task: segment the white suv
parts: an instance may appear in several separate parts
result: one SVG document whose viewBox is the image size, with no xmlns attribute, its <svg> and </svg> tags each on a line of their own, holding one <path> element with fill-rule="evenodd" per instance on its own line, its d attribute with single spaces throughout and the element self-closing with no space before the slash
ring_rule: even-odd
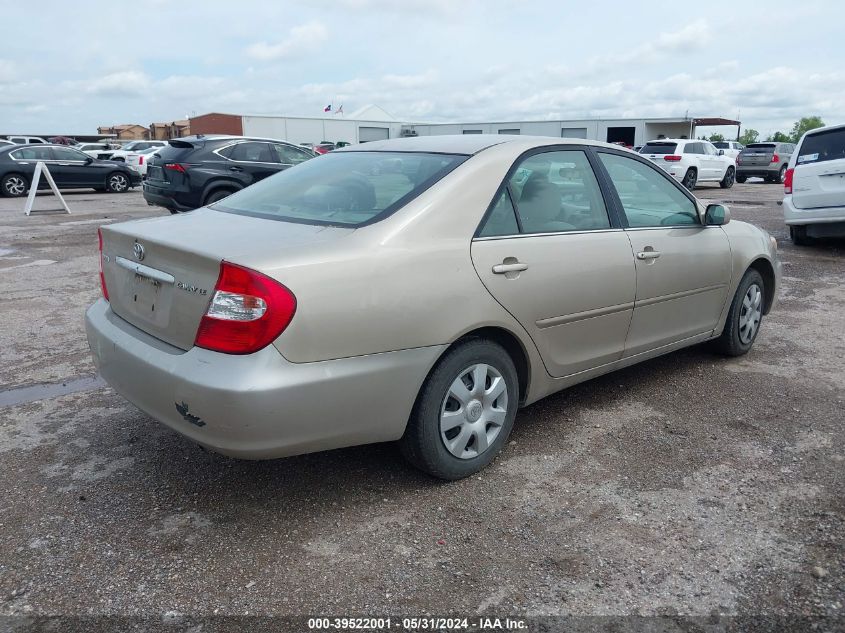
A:
<svg viewBox="0 0 845 633">
<path fill-rule="evenodd" d="M 845 124 L 810 130 L 803 135 L 790 159 L 784 180 L 785 196 L 783 202 L 785 222 L 789 227 L 792 241 L 797 245 L 806 244 L 812 237 L 845 237 Z"/>
<path fill-rule="evenodd" d="M 735 141 L 714 141 L 712 143 L 717 150 L 724 150 L 726 156 L 730 157 L 735 159 L 745 147 L 743 144 Z"/>
<path fill-rule="evenodd" d="M 698 182 L 718 182 L 722 188 L 731 188 L 735 181 L 736 167 L 734 159 L 725 155 L 724 151 L 716 149 L 710 142 L 702 140 L 678 139 L 660 139 L 647 142 L 639 153 L 659 166 L 691 191 Z"/>
</svg>

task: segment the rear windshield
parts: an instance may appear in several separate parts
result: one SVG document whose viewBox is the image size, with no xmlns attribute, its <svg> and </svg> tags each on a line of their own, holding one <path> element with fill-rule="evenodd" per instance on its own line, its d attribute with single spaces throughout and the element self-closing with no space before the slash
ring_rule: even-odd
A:
<svg viewBox="0 0 845 633">
<path fill-rule="evenodd" d="M 238 192 L 213 205 L 214 210 L 285 221 L 353 227 L 362 226 L 383 219 L 418 195 L 468 158 L 461 155 L 419 153 L 357 152 L 329 153 L 304 162 Z"/>
<path fill-rule="evenodd" d="M 797 164 L 802 164 L 842 159 L 845 159 L 845 128 L 836 129 L 812 134 L 806 136 L 801 144 L 797 160 Z"/>
<path fill-rule="evenodd" d="M 754 143 L 746 146 L 746 150 L 773 150 L 777 144 L 772 143 Z"/>
<path fill-rule="evenodd" d="M 642 154 L 673 154 L 677 146 L 677 143 L 647 143 L 640 152 Z"/>
<path fill-rule="evenodd" d="M 730 145 L 729 142 L 719 142 L 717 141 L 712 143 L 716 148 L 723 149 L 730 149 Z"/>
</svg>

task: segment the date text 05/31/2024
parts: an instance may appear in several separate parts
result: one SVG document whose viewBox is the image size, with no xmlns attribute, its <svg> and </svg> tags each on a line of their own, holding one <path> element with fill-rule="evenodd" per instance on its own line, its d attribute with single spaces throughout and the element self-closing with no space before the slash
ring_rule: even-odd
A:
<svg viewBox="0 0 845 633">
<path fill-rule="evenodd" d="M 308 619 L 307 625 L 310 630 L 355 630 L 374 631 L 395 629 L 411 631 L 426 630 L 432 631 L 451 630 L 501 631 L 523 631 L 528 629 L 528 624 L 525 620 L 517 618 L 478 617 L 474 618 L 458 617 L 404 617 L 400 618 L 384 617 L 319 617 Z"/>
</svg>

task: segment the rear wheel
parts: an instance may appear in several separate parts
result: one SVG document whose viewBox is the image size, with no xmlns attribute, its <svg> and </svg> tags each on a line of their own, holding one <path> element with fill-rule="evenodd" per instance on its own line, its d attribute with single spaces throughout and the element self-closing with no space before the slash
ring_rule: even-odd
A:
<svg viewBox="0 0 845 633">
<path fill-rule="evenodd" d="M 695 169 L 689 168 L 686 173 L 682 181 L 682 183 L 688 190 L 692 191 L 695 187 L 697 180 L 697 173 Z"/>
<path fill-rule="evenodd" d="M 765 302 L 765 284 L 759 272 L 754 269 L 749 269 L 742 278 L 732 302 L 722 334 L 715 342 L 717 350 L 728 356 L 740 356 L 745 354 L 751 349 L 758 333 L 762 319 Z"/>
<path fill-rule="evenodd" d="M 746 182 L 747 178 L 746 176 L 742 175 L 736 175 L 735 180 L 736 182 L 740 184 L 744 184 Z"/>
<path fill-rule="evenodd" d="M 719 183 L 721 188 L 730 188 L 733 186 L 735 178 L 734 169 L 735 168 L 729 167 L 726 172 L 724 177 Z"/>
<path fill-rule="evenodd" d="M 782 184 L 784 182 L 787 169 L 787 165 L 785 164 L 784 164 L 779 171 L 778 176 L 775 182 Z"/>
<path fill-rule="evenodd" d="M 225 198 L 232 194 L 233 192 L 232 190 L 224 189 L 218 189 L 213 191 L 207 195 L 202 206 L 206 206 Z"/>
<path fill-rule="evenodd" d="M 0 183 L 0 192 L 5 197 L 21 197 L 25 195 L 29 187 L 29 182 L 27 178 L 20 174 L 7 174 Z"/>
<path fill-rule="evenodd" d="M 811 239 L 807 235 L 807 227 L 799 225 L 789 226 L 790 238 L 794 245 L 799 246 L 805 246 L 811 244 Z"/>
<path fill-rule="evenodd" d="M 130 182 L 128 176 L 121 172 L 113 172 L 108 175 L 106 182 L 106 190 L 112 193 L 123 193 L 129 190 Z"/>
<path fill-rule="evenodd" d="M 448 480 L 460 479 L 474 474 L 489 464 L 499 452 L 510 434 L 518 408 L 519 392 L 516 368 L 508 353 L 498 344 L 482 339 L 470 339 L 452 349 L 441 359 L 424 384 L 419 394 L 400 445 L 403 454 L 413 465 L 435 477 Z"/>
</svg>

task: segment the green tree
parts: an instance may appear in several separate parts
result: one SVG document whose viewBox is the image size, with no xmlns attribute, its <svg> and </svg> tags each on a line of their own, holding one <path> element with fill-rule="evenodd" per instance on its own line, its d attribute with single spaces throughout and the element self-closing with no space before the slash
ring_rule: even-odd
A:
<svg viewBox="0 0 845 633">
<path fill-rule="evenodd" d="M 803 134 L 807 131 L 821 127 L 824 127 L 825 124 L 819 115 L 815 115 L 808 117 L 803 117 L 795 123 L 792 129 L 791 134 L 788 140 L 797 143 Z"/>
<path fill-rule="evenodd" d="M 748 144 L 757 142 L 760 133 L 756 130 L 749 128 L 742 133 L 737 140 L 742 144 L 747 146 Z"/>
<path fill-rule="evenodd" d="M 708 140 L 711 142 L 720 142 L 725 140 L 724 136 L 720 133 L 715 133 L 711 134 Z"/>
<path fill-rule="evenodd" d="M 783 133 L 779 131 L 777 131 L 768 137 L 767 141 L 780 142 L 792 142 L 792 136 Z"/>
</svg>

